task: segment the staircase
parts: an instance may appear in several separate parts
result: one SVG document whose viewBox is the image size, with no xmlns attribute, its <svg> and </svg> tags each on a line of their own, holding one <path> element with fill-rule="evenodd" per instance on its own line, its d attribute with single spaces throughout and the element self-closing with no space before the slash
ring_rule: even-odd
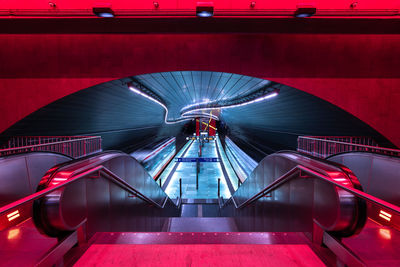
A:
<svg viewBox="0 0 400 267">
<path fill-rule="evenodd" d="M 108 232 L 96 233 L 89 242 L 90 246 L 74 265 L 77 266 L 135 266 L 259 266 L 326 266 L 319 257 L 313 252 L 306 237 L 299 233 L 286 233 L 282 232 L 272 233 L 239 232 L 233 217 L 220 217 L 218 204 L 216 200 L 185 199 L 182 204 L 181 217 L 171 217 L 163 227 L 163 232 Z"/>
<path fill-rule="evenodd" d="M 168 232 L 238 232 L 234 219 L 230 217 L 220 217 L 220 212 L 217 200 L 211 199 L 204 200 L 198 199 L 185 199 L 182 204 L 181 213 L 181 217 L 171 217 L 163 227 L 163 231 Z"/>
<path fill-rule="evenodd" d="M 173 233 L 160 232 L 158 233 L 98 233 L 89 241 L 90 246 L 84 254 L 80 257 L 75 266 L 179 266 L 326 266 L 305 242 L 304 237 L 297 233 L 245 233 L 177 232 Z"/>
</svg>

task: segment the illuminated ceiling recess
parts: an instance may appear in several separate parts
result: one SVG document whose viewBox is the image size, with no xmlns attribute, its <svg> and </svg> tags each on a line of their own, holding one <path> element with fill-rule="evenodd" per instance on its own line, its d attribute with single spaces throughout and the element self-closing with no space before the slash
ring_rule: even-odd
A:
<svg viewBox="0 0 400 267">
<path fill-rule="evenodd" d="M 208 17 L 212 17 L 214 14 L 214 7 L 213 2 L 197 2 L 196 9 L 196 16 L 204 18 Z"/>
<path fill-rule="evenodd" d="M 217 102 L 202 103 L 195 105 L 186 106 L 186 107 L 181 110 L 181 115 L 184 116 L 188 116 L 194 113 L 195 112 L 203 111 L 207 111 L 219 109 L 225 109 L 238 107 L 247 105 L 263 101 L 274 97 L 278 95 L 279 93 L 279 89 L 275 89 L 272 91 L 270 91 L 265 94 L 256 97 L 250 100 L 244 98 L 221 102 L 215 101 Z"/>
<path fill-rule="evenodd" d="M 198 117 L 212 118 L 219 121 L 219 117 L 213 114 L 209 111 L 239 107 L 255 103 L 261 102 L 274 97 L 278 95 L 280 90 L 277 84 L 267 81 L 267 85 L 245 95 L 240 95 L 240 96 L 211 101 L 208 99 L 202 102 L 188 105 L 181 109 L 179 118 L 172 120 L 168 119 L 168 115 L 169 111 L 166 104 L 164 102 L 160 97 L 149 89 L 145 87 L 137 81 L 127 82 L 128 88 L 133 92 L 154 102 L 164 108 L 165 112 L 164 120 L 166 124 L 173 124 L 188 120 L 191 120 Z"/>
<path fill-rule="evenodd" d="M 184 116 L 175 120 L 168 120 L 168 109 L 165 104 L 153 97 L 143 92 L 138 88 L 137 88 L 132 84 L 134 83 L 127 83 L 128 88 L 133 92 L 154 102 L 163 107 L 165 111 L 164 122 L 167 124 L 172 124 L 179 123 L 184 121 L 191 120 L 197 117 L 203 117 L 210 118 L 210 117 L 216 120 L 220 120 L 217 116 L 210 114 L 197 113 L 195 114 Z"/>
<path fill-rule="evenodd" d="M 111 5 L 105 5 L 103 6 L 94 6 L 92 10 L 95 15 L 99 17 L 106 18 L 113 18 L 115 15 L 114 11 L 111 9 Z"/>
<path fill-rule="evenodd" d="M 304 18 L 311 17 L 316 14 L 317 8 L 311 5 L 298 5 L 294 15 L 298 18 Z"/>
</svg>

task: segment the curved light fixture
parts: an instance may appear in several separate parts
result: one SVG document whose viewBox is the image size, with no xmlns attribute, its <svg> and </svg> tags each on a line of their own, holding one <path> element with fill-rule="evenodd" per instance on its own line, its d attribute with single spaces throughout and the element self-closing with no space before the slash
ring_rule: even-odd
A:
<svg viewBox="0 0 400 267">
<path fill-rule="evenodd" d="M 165 111 L 164 122 L 167 124 L 172 124 L 179 123 L 183 121 L 191 120 L 198 117 L 212 118 L 216 120 L 220 120 L 217 116 L 210 114 L 203 113 L 199 113 L 188 115 L 181 115 L 181 118 L 173 120 L 168 120 L 168 111 L 169 113 L 167 106 L 163 103 L 155 98 L 143 92 L 139 89 L 134 86 L 131 82 L 128 82 L 127 85 L 129 89 L 133 92 L 146 98 L 154 102 L 163 107 Z"/>
<path fill-rule="evenodd" d="M 186 116 L 190 115 L 195 112 L 205 111 L 206 110 L 221 109 L 225 109 L 238 107 L 248 105 L 254 103 L 260 102 L 274 97 L 278 95 L 279 93 L 279 89 L 275 89 L 272 91 L 268 91 L 268 93 L 261 96 L 255 97 L 253 97 L 247 100 L 243 101 L 239 99 L 235 99 L 230 101 L 226 103 L 226 101 L 221 103 L 220 102 L 208 103 L 204 102 L 193 105 L 189 105 L 185 107 L 181 110 L 181 114 L 182 116 Z"/>
</svg>

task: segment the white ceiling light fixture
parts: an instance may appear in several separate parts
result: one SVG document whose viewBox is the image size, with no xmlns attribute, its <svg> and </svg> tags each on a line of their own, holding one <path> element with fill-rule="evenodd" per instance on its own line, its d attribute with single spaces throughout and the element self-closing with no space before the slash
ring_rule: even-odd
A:
<svg viewBox="0 0 400 267">
<path fill-rule="evenodd" d="M 298 5 L 296 10 L 294 16 L 298 18 L 306 18 L 311 17 L 315 14 L 317 10 L 315 6 L 311 5 L 306 5 L 302 4 L 304 5 Z"/>
<path fill-rule="evenodd" d="M 196 16 L 204 18 L 211 17 L 214 15 L 214 6 L 213 2 L 197 2 L 196 11 Z"/>
<path fill-rule="evenodd" d="M 238 107 L 248 105 L 250 104 L 259 102 L 275 97 L 279 94 L 279 89 L 275 89 L 275 90 L 270 92 L 267 94 L 245 102 L 235 104 L 221 105 L 215 104 L 212 106 L 195 108 L 187 111 L 182 112 L 182 116 L 186 116 L 191 114 L 195 112 L 204 111 L 208 111 L 218 109 L 225 109 Z M 189 105 L 182 109 L 183 110 L 200 105 L 198 104 L 196 105 Z"/>
<path fill-rule="evenodd" d="M 163 103 L 151 96 L 143 92 L 138 88 L 133 85 L 133 83 L 129 82 L 128 81 L 127 85 L 129 89 L 133 92 L 154 102 L 163 107 L 165 111 L 164 122 L 167 124 L 172 124 L 179 123 L 183 121 L 191 120 L 194 118 L 199 117 L 212 118 L 217 120 L 219 119 L 215 115 L 203 113 L 190 115 L 182 115 L 181 118 L 171 121 L 168 120 L 168 108 Z"/>
</svg>

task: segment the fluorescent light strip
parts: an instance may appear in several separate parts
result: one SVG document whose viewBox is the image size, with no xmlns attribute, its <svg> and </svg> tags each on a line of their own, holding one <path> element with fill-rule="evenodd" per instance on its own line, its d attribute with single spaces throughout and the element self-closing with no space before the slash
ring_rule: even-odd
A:
<svg viewBox="0 0 400 267">
<path fill-rule="evenodd" d="M 202 113 L 196 114 L 196 113 L 194 114 L 190 114 L 191 117 L 203 117 L 216 120 L 217 121 L 220 119 L 215 115 L 206 113 Z"/>
<path fill-rule="evenodd" d="M 390 222 L 391 220 L 392 219 L 382 214 L 379 214 L 379 218 L 380 217 Z"/>
<path fill-rule="evenodd" d="M 8 214 L 7 216 L 8 218 L 12 217 L 20 212 L 17 210 L 13 212 Z"/>
<path fill-rule="evenodd" d="M 128 88 L 135 93 L 140 95 L 158 104 L 164 108 L 166 112 L 165 111 L 164 122 L 167 124 L 172 124 L 179 123 L 183 121 L 190 120 L 197 117 L 201 117 L 212 118 L 216 120 L 220 120 L 217 116 L 210 114 L 203 113 L 201 114 L 190 114 L 192 113 L 204 110 L 222 109 L 231 108 L 242 106 L 258 102 L 277 96 L 279 92 L 275 91 L 266 95 L 250 101 L 239 104 L 235 104 L 224 106 L 211 107 L 199 108 L 182 113 L 180 118 L 174 121 L 167 121 L 168 115 L 168 108 L 164 104 L 152 97 L 144 93 L 138 89 L 133 86 L 132 84 L 128 84 Z M 208 102 L 201 102 L 203 103 L 192 104 L 185 107 L 182 110 L 195 106 L 210 103 Z"/>
<path fill-rule="evenodd" d="M 250 101 L 238 104 L 235 104 L 224 106 L 209 107 L 199 108 L 184 112 L 181 116 L 185 116 L 191 113 L 200 111 L 218 109 L 223 109 L 232 108 L 236 107 L 243 106 L 254 103 L 263 101 L 264 100 L 274 97 L 278 95 L 278 93 L 277 91 L 273 91 L 275 92 L 269 94 Z M 182 110 L 186 109 L 188 106 L 182 109 Z"/>
<path fill-rule="evenodd" d="M 128 88 L 132 91 L 158 104 L 163 107 L 166 112 L 165 113 L 164 122 L 167 124 L 172 124 L 179 123 L 183 121 L 190 120 L 194 118 L 196 117 L 194 116 L 180 116 L 183 118 L 178 119 L 175 121 L 169 121 L 167 120 L 168 116 L 168 109 L 164 104 L 150 96 L 142 92 L 138 89 L 132 86 L 133 85 L 128 85 Z M 205 114 L 202 116 L 209 117 L 208 114 Z"/>
<path fill-rule="evenodd" d="M 380 210 L 380 213 L 390 218 L 391 216 L 392 218 L 392 215 L 382 210 Z"/>
<path fill-rule="evenodd" d="M 9 221 L 11 221 L 19 217 L 20 217 L 19 211 L 17 210 L 7 215 L 8 222 Z"/>
</svg>

